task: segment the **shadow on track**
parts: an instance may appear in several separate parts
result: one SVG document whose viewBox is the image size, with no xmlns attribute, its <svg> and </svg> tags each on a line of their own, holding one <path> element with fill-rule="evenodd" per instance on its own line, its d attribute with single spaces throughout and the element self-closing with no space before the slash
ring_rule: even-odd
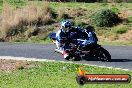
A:
<svg viewBox="0 0 132 88">
<path fill-rule="evenodd" d="M 111 59 L 110 63 L 111 62 L 132 62 L 132 59 Z M 96 58 L 91 57 L 91 58 L 84 59 L 84 60 L 89 61 L 100 61 Z"/>
<path fill-rule="evenodd" d="M 111 62 L 132 62 L 132 59 L 111 59 L 110 63 Z"/>
</svg>

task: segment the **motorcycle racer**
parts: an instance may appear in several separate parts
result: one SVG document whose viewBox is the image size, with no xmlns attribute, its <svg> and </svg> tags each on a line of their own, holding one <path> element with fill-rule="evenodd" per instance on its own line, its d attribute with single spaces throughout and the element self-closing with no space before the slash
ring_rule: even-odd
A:
<svg viewBox="0 0 132 88">
<path fill-rule="evenodd" d="M 97 43 L 98 40 L 96 35 L 93 30 L 95 29 L 91 26 L 88 26 L 84 29 L 83 29 L 80 27 L 73 27 L 71 22 L 66 20 L 65 20 L 61 22 L 61 28 L 57 31 L 56 36 L 56 42 L 57 50 L 62 53 L 63 53 L 64 49 L 68 48 L 68 44 L 72 42 L 76 43 L 73 41 L 75 40 L 76 42 L 77 38 L 80 42 L 81 41 L 83 42 L 79 45 L 81 46 L 85 46 L 87 45 L 87 46 L 92 44 Z"/>
<path fill-rule="evenodd" d="M 80 27 L 78 27 L 72 26 L 71 22 L 66 20 L 61 22 L 61 26 L 59 30 L 55 33 L 50 34 L 49 37 L 51 39 L 56 41 L 55 43 L 57 47 L 55 50 L 56 51 L 62 54 L 63 54 L 64 59 L 67 60 L 75 60 L 86 59 L 91 56 L 95 57 L 100 60 L 103 61 L 109 61 L 111 60 L 111 56 L 108 51 L 99 45 L 97 43 L 98 40 L 96 34 L 94 32 L 94 28 L 92 26 L 88 26 L 84 29 Z M 75 38 L 76 44 L 74 41 Z M 79 47 L 82 46 L 81 48 Z"/>
<path fill-rule="evenodd" d="M 70 21 L 65 20 L 61 22 L 61 27 L 56 33 L 56 43 L 57 49 L 55 50 L 61 53 L 63 53 L 65 46 L 66 45 L 64 45 L 67 40 L 67 33 L 69 29 L 70 29 L 72 25 Z"/>
<path fill-rule="evenodd" d="M 69 48 L 69 44 L 71 43 L 75 43 L 78 38 L 82 38 L 80 37 L 83 36 L 82 29 L 83 31 L 83 29 L 79 27 L 75 27 L 71 25 L 73 24 L 69 21 L 67 20 L 65 20 L 61 22 L 61 27 L 60 28 L 56 33 L 56 42 L 55 43 L 57 47 L 57 48 L 54 50 L 63 54 L 63 52 L 64 50 Z"/>
</svg>

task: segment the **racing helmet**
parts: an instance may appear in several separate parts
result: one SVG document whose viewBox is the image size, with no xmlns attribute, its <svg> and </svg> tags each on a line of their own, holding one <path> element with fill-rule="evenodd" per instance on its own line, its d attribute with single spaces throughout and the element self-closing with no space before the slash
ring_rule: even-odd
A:
<svg viewBox="0 0 132 88">
<path fill-rule="evenodd" d="M 69 29 L 72 25 L 70 21 L 65 20 L 61 22 L 61 27 L 65 32 L 69 30 Z"/>
</svg>

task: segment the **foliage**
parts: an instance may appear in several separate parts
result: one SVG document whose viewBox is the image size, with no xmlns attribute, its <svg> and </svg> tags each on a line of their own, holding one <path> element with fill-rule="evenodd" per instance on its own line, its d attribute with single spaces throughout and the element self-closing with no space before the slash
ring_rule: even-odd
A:
<svg viewBox="0 0 132 88">
<path fill-rule="evenodd" d="M 54 23 L 53 11 L 52 10 L 47 3 L 46 4 L 45 2 L 43 7 L 33 6 L 35 5 L 30 5 L 24 8 L 13 10 L 11 6 L 8 4 L 4 4 L 2 15 L 2 21 L 0 21 L 1 25 L 2 25 L 0 29 L 0 30 L 2 34 L 2 38 L 7 39 L 5 40 L 10 40 L 11 36 L 12 37 L 18 36 L 17 37 L 26 32 L 26 34 L 25 35 L 27 39 L 31 37 L 27 37 L 28 36 L 34 36 L 35 34 L 35 37 L 38 33 L 39 32 L 38 27 L 46 25 L 51 25 L 49 24 Z M 34 29 L 31 28 L 31 30 L 29 27 L 34 27 Z M 29 29 L 27 29 L 28 26 Z M 34 15 L 31 15 L 32 14 Z"/>
<path fill-rule="evenodd" d="M 118 12 L 119 14 L 120 10 L 118 8 L 114 7 L 110 9 L 112 10 L 112 11 L 117 14 Z"/>
<path fill-rule="evenodd" d="M 132 2 L 131 0 L 34 0 L 35 1 L 46 1 L 59 2 L 83 2 L 88 3 L 99 2 L 103 3 L 110 2 L 122 3 L 123 2 L 130 2 L 128 3 Z M 33 0 L 32 0 L 32 1 L 33 1 Z"/>
<path fill-rule="evenodd" d="M 7 3 L 12 5 L 18 7 L 26 5 L 27 1 L 28 0 L 4 0 L 4 3 Z"/>
<path fill-rule="evenodd" d="M 92 21 L 96 26 L 103 27 L 111 27 L 119 23 L 120 21 L 120 20 L 116 14 L 112 11 L 108 9 L 104 9 L 100 10 L 96 12 L 92 15 Z"/>
<path fill-rule="evenodd" d="M 121 34 L 125 33 L 129 30 L 128 29 L 125 25 L 117 25 L 119 26 L 115 26 L 112 30 L 114 33 Z"/>
<path fill-rule="evenodd" d="M 91 18 L 90 16 L 95 12 L 101 9 L 107 8 L 107 7 L 111 9 L 113 13 L 115 13 L 119 15 L 118 13 L 125 12 L 123 11 L 131 12 L 131 3 L 76 3 L 70 2 L 66 3 L 48 2 L 40 2 L 42 1 L 36 2 L 39 0 L 35 0 L 35 2 L 25 2 L 28 0 L 4 0 L 2 1 L 7 1 L 9 5 L 4 4 L 0 2 L 0 13 L 2 12 L 2 14 L 0 14 L 0 36 L 0 41 L 13 41 L 20 42 L 33 41 L 41 42 L 46 40 L 48 42 L 46 38 L 47 38 L 48 33 L 52 32 L 54 29 L 58 29 L 59 27 L 59 22 L 64 19 L 72 20 L 75 24 L 77 27 L 77 25 L 84 26 L 88 24 L 92 25 L 91 24 Z M 127 27 L 131 26 L 131 21 L 132 23 L 131 17 L 131 13 L 127 14 L 127 13 L 125 14 L 129 16 L 128 17 L 123 15 L 123 17 L 126 17 L 128 23 L 125 23 Z M 106 30 L 106 32 L 101 33 L 100 36 L 104 35 L 108 36 L 109 35 L 115 34 L 117 32 L 109 32 L 109 30 Z M 51 28 L 43 28 L 45 27 L 49 27 L 47 26 L 54 27 L 49 30 Z M 113 30 L 113 27 L 107 28 Z M 3 12 L 5 12 L 5 15 L 3 15 Z M 110 0 L 108 1 L 113 1 L 111 0 Z M 120 24 L 116 25 L 117 26 Z M 98 29 L 97 32 L 99 31 Z M 41 0 L 43 1 L 45 0 Z M 104 1 L 106 0 L 102 0 Z M 15 6 L 15 10 L 14 8 Z"/>
<path fill-rule="evenodd" d="M 128 22 L 131 23 L 132 23 L 132 16 L 130 17 L 128 17 Z"/>
<path fill-rule="evenodd" d="M 83 2 L 88 3 L 99 2 L 103 3 L 108 2 L 114 2 L 118 3 L 125 2 L 132 2 L 131 0 L 33 0 L 36 1 L 46 1 L 59 2 Z"/>
<path fill-rule="evenodd" d="M 88 24 L 84 22 L 79 22 L 78 21 L 74 22 L 75 27 L 76 26 L 85 27 L 87 24 L 88 26 Z"/>
</svg>

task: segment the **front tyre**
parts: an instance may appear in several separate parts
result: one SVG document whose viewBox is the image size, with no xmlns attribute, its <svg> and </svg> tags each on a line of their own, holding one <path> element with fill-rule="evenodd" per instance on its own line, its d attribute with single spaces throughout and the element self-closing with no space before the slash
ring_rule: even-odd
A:
<svg viewBox="0 0 132 88">
<path fill-rule="evenodd" d="M 64 51 L 63 56 L 65 60 L 76 61 L 80 61 L 82 59 L 80 57 L 73 54 L 73 52 L 68 51 Z"/>
<path fill-rule="evenodd" d="M 74 60 L 73 59 L 73 57 L 70 52 L 70 51 L 64 51 L 63 54 L 64 59 L 70 61 Z"/>
<path fill-rule="evenodd" d="M 64 51 L 63 54 L 64 59 L 66 60 L 70 60 L 71 56 L 70 55 L 67 51 Z"/>
</svg>

